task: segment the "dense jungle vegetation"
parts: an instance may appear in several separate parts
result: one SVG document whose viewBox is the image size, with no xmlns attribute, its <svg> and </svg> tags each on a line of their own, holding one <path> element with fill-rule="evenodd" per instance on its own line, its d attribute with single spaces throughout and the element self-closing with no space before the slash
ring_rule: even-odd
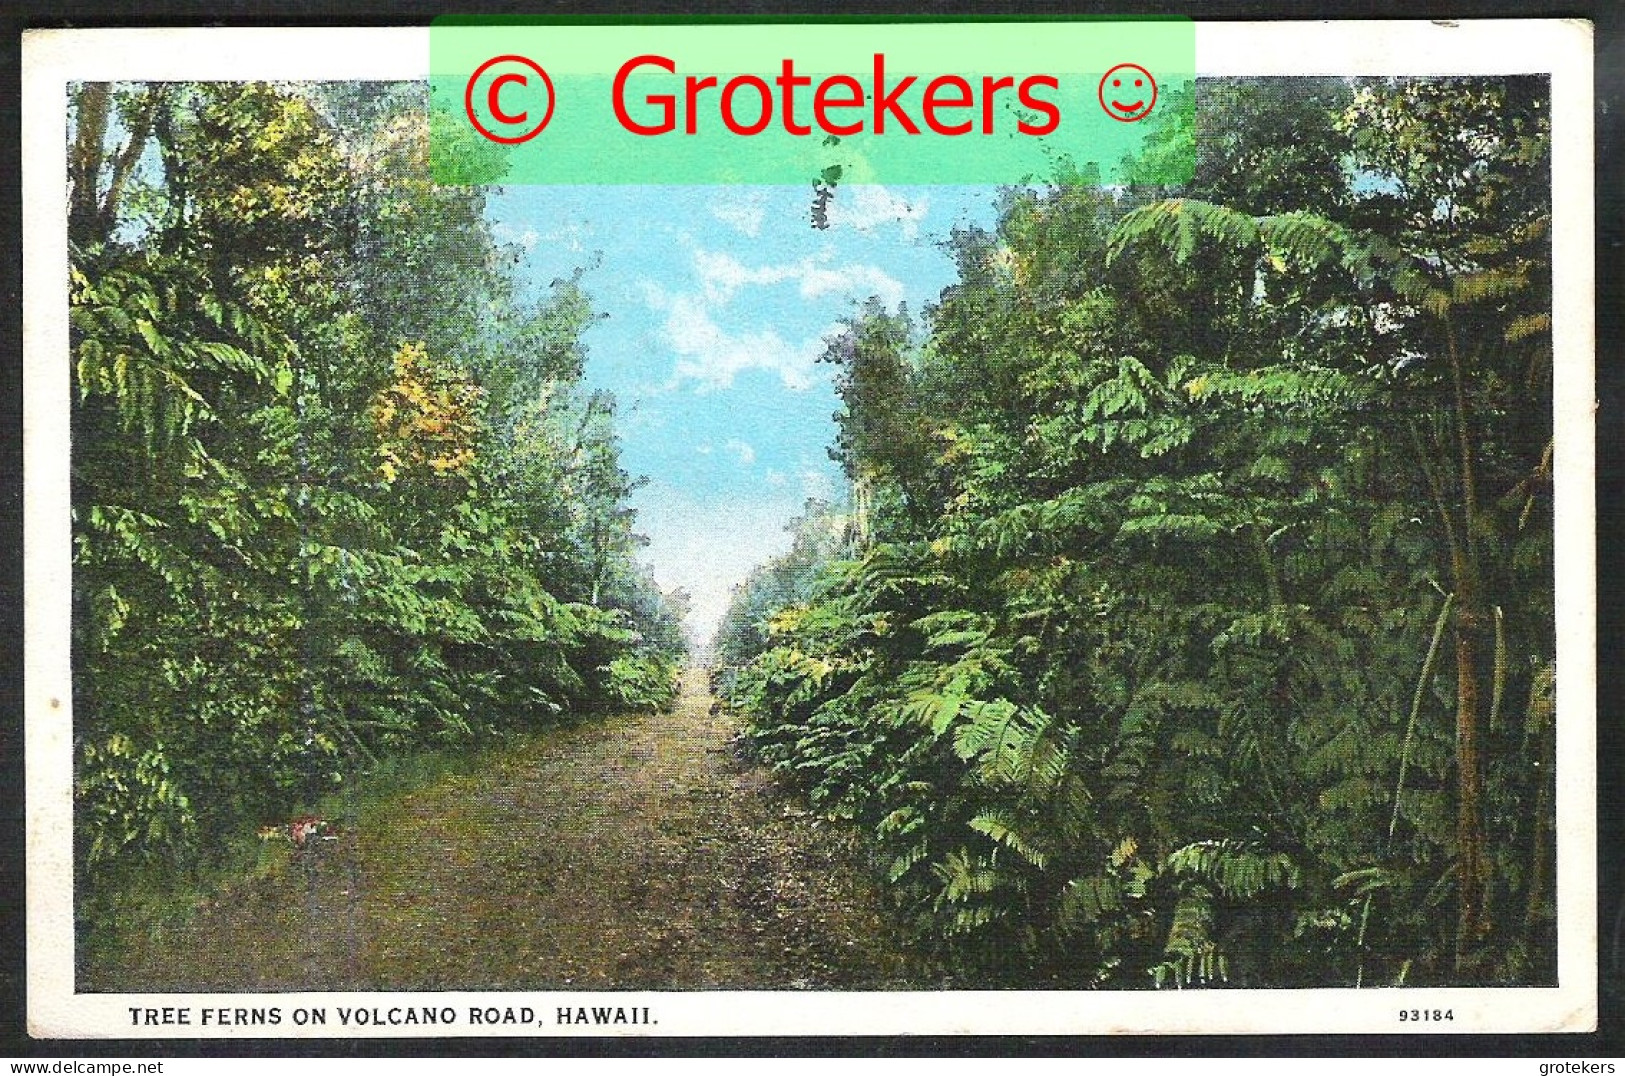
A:
<svg viewBox="0 0 1625 1076">
<path fill-rule="evenodd" d="M 922 943 L 985 983 L 1086 987 L 1553 983 L 1555 979 L 1551 264 L 1547 100 L 1544 79 L 1454 79 L 1353 85 L 1333 80 L 1210 81 L 1198 85 L 1196 176 L 1182 189 L 1065 183 L 1006 191 L 996 228 L 955 233 L 959 280 L 919 320 L 871 302 L 827 348 L 843 404 L 833 453 L 850 477 L 850 505 L 809 504 L 790 552 L 743 585 L 717 639 L 720 680 L 756 751 L 831 816 L 860 824 L 903 914 Z"/>
<path fill-rule="evenodd" d="M 619 464 L 615 400 L 584 389 L 581 335 L 595 315 L 578 280 L 559 280 L 539 299 L 523 292 L 514 273 L 519 257 L 493 240 L 481 188 L 439 188 L 429 181 L 423 88 L 244 84 L 85 84 L 73 88 L 69 153 L 72 367 L 73 625 L 76 879 L 81 940 L 119 919 L 129 900 L 206 865 L 265 823 L 286 819 L 389 760 L 432 750 L 464 750 L 592 708 L 660 707 L 671 700 L 682 650 L 683 595 L 664 596 L 638 566 L 628 498 L 635 483 Z"/>
</svg>

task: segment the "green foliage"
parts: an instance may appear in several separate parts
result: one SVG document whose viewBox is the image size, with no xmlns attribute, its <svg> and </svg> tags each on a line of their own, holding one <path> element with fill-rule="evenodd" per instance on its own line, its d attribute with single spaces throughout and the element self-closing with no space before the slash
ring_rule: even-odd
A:
<svg viewBox="0 0 1625 1076">
<path fill-rule="evenodd" d="M 1189 189 L 1103 192 L 1070 185 L 1009 193 L 996 231 L 956 237 L 960 280 L 925 317 L 925 334 L 871 306 L 829 348 L 844 406 L 835 452 L 853 483 L 850 541 L 761 568 L 738 597 L 723 639 L 721 681 L 761 757 L 825 812 L 868 827 L 877 866 L 921 940 L 983 982 L 1080 986 L 1343 986 L 1382 982 L 1551 982 L 1551 832 L 1546 677 L 1551 667 L 1549 306 L 1544 102 L 1537 79 L 1379 83 L 1208 81 L 1197 96 L 1234 105 L 1236 124 L 1198 117 L 1199 168 Z"/>
<path fill-rule="evenodd" d="M 215 852 L 406 755 L 468 748 L 592 707 L 661 708 L 673 699 L 682 595 L 663 596 L 635 559 L 630 477 L 620 468 L 614 401 L 579 388 L 591 303 L 575 281 L 524 305 L 483 219 L 483 192 L 439 188 L 428 182 L 424 115 L 412 93 L 365 95 L 253 84 L 118 86 L 75 87 L 70 303 L 76 398 L 73 413 L 75 792 L 80 924 L 93 948 L 133 893 L 207 870 Z"/>
<path fill-rule="evenodd" d="M 619 655 L 607 666 L 605 688 L 616 708 L 637 710 L 644 709 L 658 711 L 670 710 L 675 701 L 680 665 L 672 657 L 645 652 Z"/>
<path fill-rule="evenodd" d="M 128 737 L 117 733 L 102 743 L 85 744 L 75 795 L 85 818 L 80 830 L 86 841 L 83 860 L 93 866 L 118 860 L 123 854 L 132 854 L 144 860 L 157 860 L 188 851 L 195 838 L 196 821 L 187 798 L 171 781 L 169 763 L 161 743 L 140 751 Z"/>
</svg>

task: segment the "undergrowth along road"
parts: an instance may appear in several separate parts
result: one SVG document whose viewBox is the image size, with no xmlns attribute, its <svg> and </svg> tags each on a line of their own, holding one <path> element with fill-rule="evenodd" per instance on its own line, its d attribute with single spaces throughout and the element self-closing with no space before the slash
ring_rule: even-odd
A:
<svg viewBox="0 0 1625 1076">
<path fill-rule="evenodd" d="M 813 816 L 734 750 L 735 718 L 713 708 L 702 670 L 689 670 L 675 711 L 599 719 L 540 735 L 491 758 L 487 766 L 361 805 L 355 822 L 270 876 L 241 883 L 212 900 L 181 928 L 125 942 L 115 966 L 90 968 L 80 989 L 121 991 L 675 989 L 917 989 L 938 985 L 921 962 L 909 954 L 850 833 Z"/>
</svg>

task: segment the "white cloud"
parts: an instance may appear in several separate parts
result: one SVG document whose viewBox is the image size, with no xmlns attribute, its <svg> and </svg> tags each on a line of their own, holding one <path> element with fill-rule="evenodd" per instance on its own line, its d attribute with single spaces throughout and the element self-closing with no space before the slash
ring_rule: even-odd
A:
<svg viewBox="0 0 1625 1076">
<path fill-rule="evenodd" d="M 751 270 L 729 254 L 696 249 L 693 254 L 693 261 L 706 294 L 711 301 L 719 303 L 727 302 L 738 289 L 748 284 L 769 284 L 777 282 L 781 279 L 769 270 Z"/>
<path fill-rule="evenodd" d="M 541 238 L 534 228 L 527 227 L 523 231 L 519 231 L 505 222 L 498 222 L 493 229 L 493 236 L 499 243 L 517 245 L 528 253 L 534 249 Z"/>
<path fill-rule="evenodd" d="M 772 285 L 794 282 L 802 298 L 810 300 L 833 294 L 859 299 L 877 294 L 889 307 L 894 307 L 904 298 L 904 288 L 900 282 L 876 266 L 857 264 L 829 267 L 812 258 L 789 264 L 748 267 L 728 253 L 695 249 L 694 263 L 708 298 L 717 303 L 726 303 L 740 289 L 748 285 Z"/>
<path fill-rule="evenodd" d="M 766 213 L 765 198 L 759 193 L 753 193 L 739 198 L 715 201 L 709 206 L 712 216 L 750 238 L 758 238 Z"/>
<path fill-rule="evenodd" d="M 816 362 L 825 349 L 825 337 L 841 329 L 838 323 L 829 323 L 817 335 L 797 341 L 787 340 L 772 328 L 733 331 L 719 323 L 716 312 L 745 287 L 793 284 L 803 299 L 815 300 L 834 294 L 855 300 L 877 294 L 889 307 L 903 301 L 904 285 L 876 266 L 857 264 L 830 266 L 830 252 L 786 265 L 748 266 L 729 253 L 693 249 L 693 263 L 701 285 L 698 293 L 673 293 L 654 280 L 642 277 L 636 283 L 645 305 L 666 315 L 659 334 L 677 358 L 666 389 L 671 390 L 693 381 L 700 391 L 730 387 L 738 373 L 754 369 L 775 372 L 786 387 L 800 391 L 814 385 Z M 753 449 L 742 462 L 749 464 L 755 458 Z"/>
<path fill-rule="evenodd" d="M 698 296 L 676 295 L 666 299 L 667 318 L 662 331 L 667 343 L 678 356 L 671 387 L 687 381 L 698 382 L 701 389 L 728 388 L 738 373 L 749 370 L 776 371 L 785 387 L 802 391 L 813 385 L 813 369 L 825 346 L 821 335 L 792 345 L 771 329 L 732 333 L 716 323 L 705 303 Z"/>
<path fill-rule="evenodd" d="M 574 254 L 586 253 L 588 240 L 592 234 L 590 226 L 581 222 L 566 222 L 544 233 L 540 233 L 533 227 L 525 227 L 522 231 L 505 222 L 498 222 L 493 229 L 494 238 L 500 243 L 517 245 L 529 254 L 539 246 L 561 249 Z"/>
<path fill-rule="evenodd" d="M 895 223 L 901 226 L 903 238 L 909 241 L 917 238 L 921 225 L 929 211 L 929 198 L 922 197 L 911 203 L 895 195 L 883 186 L 871 184 L 837 187 L 829 207 L 829 223 L 835 227 L 849 227 L 862 232 L 870 232 L 882 225 Z"/>
<path fill-rule="evenodd" d="M 757 457 L 754 447 L 747 442 L 739 439 L 731 439 L 726 442 L 725 447 L 736 454 L 741 464 L 747 466 L 753 463 Z"/>
<path fill-rule="evenodd" d="M 562 248 L 574 254 L 580 254 L 585 253 L 587 249 L 584 239 L 588 233 L 582 226 L 572 224 L 543 236 L 542 240 L 553 246 Z"/>
<path fill-rule="evenodd" d="M 833 500 L 835 493 L 835 486 L 828 473 L 815 467 L 806 466 L 800 474 L 803 499 Z"/>
</svg>

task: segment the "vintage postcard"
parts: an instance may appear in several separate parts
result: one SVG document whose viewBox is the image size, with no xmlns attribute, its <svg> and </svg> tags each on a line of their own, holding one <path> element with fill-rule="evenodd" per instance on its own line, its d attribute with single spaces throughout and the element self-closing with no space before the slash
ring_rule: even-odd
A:
<svg viewBox="0 0 1625 1076">
<path fill-rule="evenodd" d="M 1153 20 L 460 20 L 413 28 L 44 31 L 24 40 L 26 699 L 29 1032 L 43 1038 L 1582 1032 L 1597 1022 L 1591 30 L 1583 21 L 1208 24 Z"/>
</svg>

